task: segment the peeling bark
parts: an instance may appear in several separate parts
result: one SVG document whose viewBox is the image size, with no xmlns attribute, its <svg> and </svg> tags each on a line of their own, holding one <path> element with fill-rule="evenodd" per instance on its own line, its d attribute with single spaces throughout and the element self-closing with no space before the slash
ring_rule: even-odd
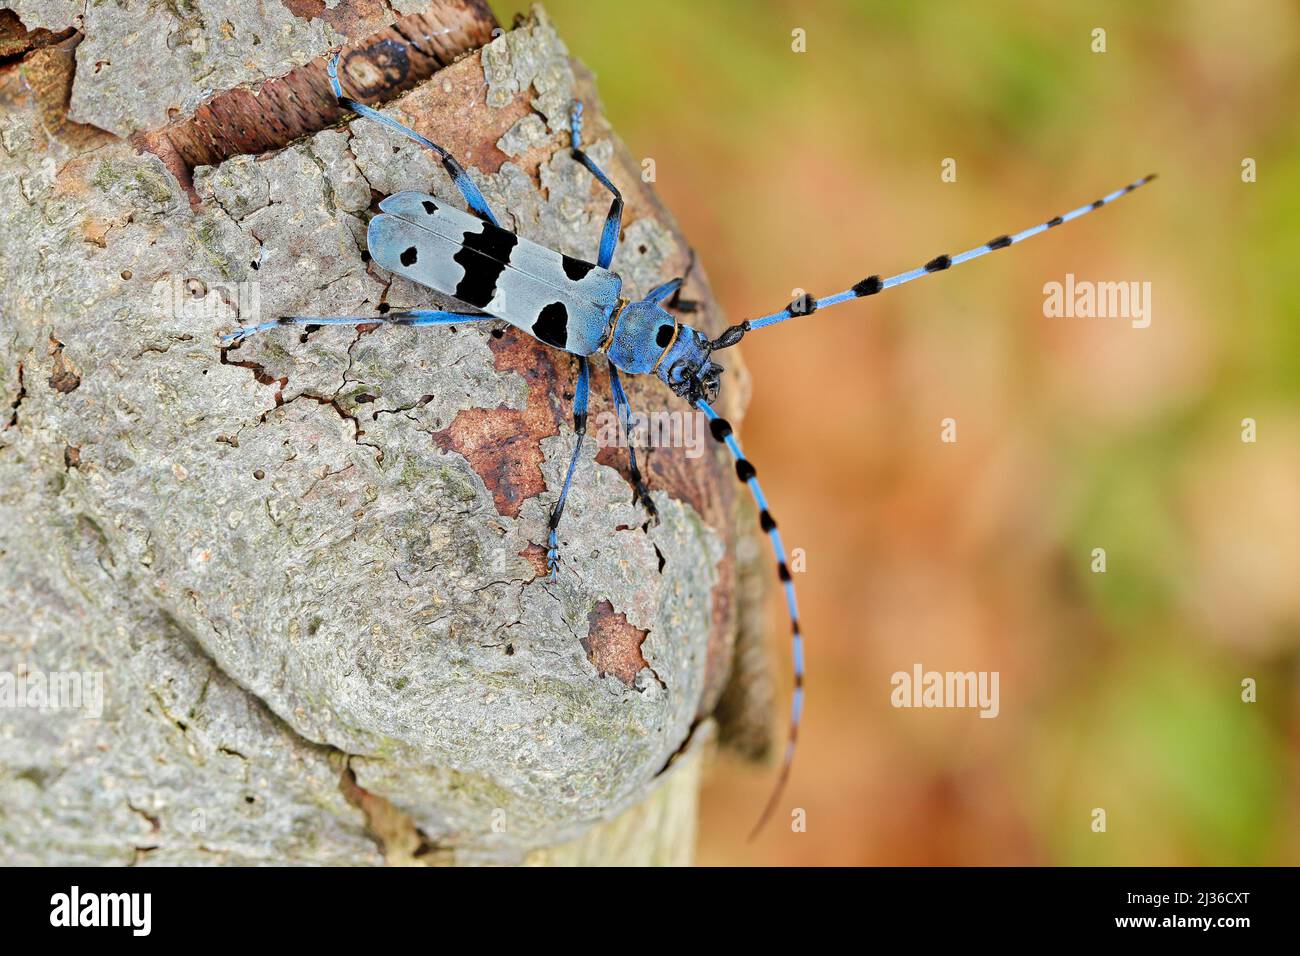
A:
<svg viewBox="0 0 1300 956">
<path fill-rule="evenodd" d="M 645 455 L 644 471 L 663 521 L 652 527 L 634 500 L 623 449 L 586 447 L 561 533 L 564 571 L 555 585 L 544 574 L 545 523 L 572 449 L 572 360 L 507 328 L 416 329 L 376 326 L 277 331 L 222 350 L 214 337 L 258 316 L 355 314 L 455 304 L 376 269 L 365 257 L 364 228 L 379 196 L 410 188 L 461 202 L 435 158 L 368 120 L 336 123 L 320 59 L 293 63 L 245 88 L 228 50 L 213 51 L 210 76 L 230 81 L 217 93 L 194 99 L 157 64 L 122 104 L 121 74 L 96 71 L 92 52 L 129 27 L 129 9 L 92 6 L 73 35 L 29 43 L 0 64 L 0 384 L 9 414 L 0 445 L 0 673 L 103 675 L 103 713 L 0 709 L 0 849 L 7 860 L 41 863 L 313 862 L 318 863 L 683 862 L 689 859 L 695 791 L 746 606 L 737 601 L 750 528 L 725 456 L 658 447 Z M 325 4 L 287 3 L 285 15 L 360 51 L 344 74 L 351 91 L 386 108 L 454 151 L 508 227 L 569 254 L 591 258 L 609 200 L 565 149 L 568 105 L 575 96 L 587 103 L 587 147 L 627 198 L 624 241 L 613 265 L 634 294 L 686 269 L 689 248 L 600 114 L 590 76 L 574 64 L 542 13 L 482 47 L 494 24 L 481 3 L 432 3 L 418 16 L 457 26 L 467 52 L 426 45 L 388 5 L 372 0 Z M 217 1 L 196 0 L 201 37 L 229 22 L 233 48 L 258 25 Z M 697 265 L 683 294 L 701 303 L 691 322 L 713 333 L 725 327 Z M 682 407 L 660 383 L 634 378 L 627 389 L 639 412 Z M 383 44 L 405 42 L 428 73 L 372 70 Z M 612 413 L 603 366 L 596 365 L 591 416 Z M 733 366 L 723 411 L 737 418 L 745 379 Z M 273 128 L 260 109 L 296 97 L 301 108 Z"/>
</svg>

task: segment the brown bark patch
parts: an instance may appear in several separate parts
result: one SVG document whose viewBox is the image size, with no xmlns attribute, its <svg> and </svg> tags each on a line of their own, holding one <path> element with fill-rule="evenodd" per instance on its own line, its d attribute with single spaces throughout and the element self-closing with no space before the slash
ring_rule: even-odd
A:
<svg viewBox="0 0 1300 956">
<path fill-rule="evenodd" d="M 535 579 L 549 574 L 547 566 L 547 548 L 536 543 L 528 545 L 524 550 L 517 552 L 519 556 L 525 558 L 531 565 L 535 573 Z"/>
<path fill-rule="evenodd" d="M 430 436 L 442 451 L 454 451 L 464 456 L 492 495 L 499 514 L 516 519 L 525 500 L 542 494 L 546 488 L 541 469 L 542 458 L 541 439 L 558 434 L 558 424 L 564 414 L 560 402 L 563 393 L 571 394 L 575 372 L 568 357 L 522 335 L 506 333 L 502 338 L 489 340 L 497 371 L 517 373 L 525 379 L 529 391 L 526 410 L 504 408 L 460 410 L 448 427 Z"/>
<path fill-rule="evenodd" d="M 92 125 L 73 122 L 67 118 L 76 66 L 75 57 L 76 48 L 83 38 L 82 34 L 74 32 L 62 39 L 54 40 L 27 53 L 20 61 L 21 84 L 32 97 L 41 117 L 42 126 L 49 135 L 75 150 L 89 149 L 113 141 L 113 135 Z"/>
<path fill-rule="evenodd" d="M 0 10 L 0 63 L 20 58 L 29 51 L 47 46 L 68 38 L 75 30 L 71 28 L 56 32 L 42 27 L 29 31 L 22 23 L 17 14 L 11 10 Z"/>
<path fill-rule="evenodd" d="M 345 766 L 339 780 L 339 789 L 347 802 L 364 814 L 368 833 L 378 846 L 390 865 L 433 865 L 449 863 L 454 859 L 450 850 L 436 846 L 416 824 L 411 816 L 394 805 L 391 801 L 360 786 L 350 766 Z"/>
<path fill-rule="evenodd" d="M 88 217 L 81 222 L 80 229 L 84 241 L 105 249 L 107 245 L 106 235 L 111 225 L 107 220 Z"/>
<path fill-rule="evenodd" d="M 50 342 L 50 352 L 53 357 L 53 363 L 49 383 L 50 387 L 63 394 L 67 394 L 78 388 L 81 383 L 80 371 L 65 354 L 63 343 L 51 337 Z"/>
<path fill-rule="evenodd" d="M 282 0 L 283 5 L 297 18 L 309 21 L 316 19 L 324 20 L 338 32 L 351 36 L 371 32 L 384 26 L 391 15 L 385 3 L 380 0 L 341 0 L 331 9 L 324 0 Z"/>
<path fill-rule="evenodd" d="M 638 673 L 649 665 L 641 652 L 641 648 L 649 632 L 635 627 L 628 622 L 624 612 L 615 613 L 610 601 L 600 601 L 588 616 L 590 633 L 581 643 L 588 658 L 597 669 L 600 676 L 612 675 L 628 686 L 632 686 Z"/>
</svg>

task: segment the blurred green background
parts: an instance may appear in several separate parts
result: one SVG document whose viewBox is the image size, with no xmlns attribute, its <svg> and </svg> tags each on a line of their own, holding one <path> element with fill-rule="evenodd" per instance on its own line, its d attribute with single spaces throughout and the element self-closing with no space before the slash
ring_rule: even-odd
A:
<svg viewBox="0 0 1300 956">
<path fill-rule="evenodd" d="M 1014 249 L 896 291 L 752 335 L 742 346 L 755 386 L 742 432 L 790 546 L 807 550 L 808 572 L 797 577 L 809 646 L 808 709 L 788 802 L 807 811 L 807 833 L 792 833 L 779 817 L 754 844 L 744 842 L 773 774 L 723 756 L 703 793 L 699 862 L 809 864 L 1299 864 L 1300 638 L 1300 228 L 1300 15 L 1292 2 L 1085 3 L 713 2 L 598 3 L 552 0 L 545 5 L 573 54 L 595 71 L 608 116 L 636 156 L 655 158 L 658 189 L 692 241 L 731 322 L 779 309 L 797 287 L 828 295 L 871 273 L 889 274 L 1044 220 L 1154 170 L 1161 179 L 1112 207 Z M 918 663 L 935 670 L 998 670 L 1001 714 L 891 708 L 890 675 Z M 1137 330 L 1126 320 L 1043 317 L 1043 284 L 1078 279 L 1151 282 L 1151 327 Z M 771 636 L 786 664 L 784 613 L 773 597 Z M 940 443 L 940 421 L 957 419 L 958 442 Z M 493 2 L 503 24 L 527 4 Z M 1107 549 L 1107 572 L 1091 571 L 1093 548 Z M 1257 421 L 1258 442 L 1242 443 L 1243 418 Z M 1258 703 L 1242 702 L 1243 679 L 1257 681 Z M 943 159 L 956 159 L 957 181 L 941 182 Z M 1242 161 L 1255 159 L 1258 182 L 1242 182 Z M 1106 53 L 1092 52 L 1094 28 L 1106 29 Z M 1106 810 L 1106 833 L 1092 831 L 1094 807 Z M 806 30 L 806 53 L 791 51 L 794 29 Z"/>
</svg>

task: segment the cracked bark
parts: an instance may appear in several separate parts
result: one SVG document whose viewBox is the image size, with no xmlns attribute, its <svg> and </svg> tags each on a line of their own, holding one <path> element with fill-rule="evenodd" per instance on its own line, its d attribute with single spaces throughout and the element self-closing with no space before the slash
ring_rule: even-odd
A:
<svg viewBox="0 0 1300 956">
<path fill-rule="evenodd" d="M 377 197 L 411 187 L 457 202 L 449 180 L 429 154 L 368 121 L 336 123 L 320 59 L 287 63 L 277 51 L 240 61 L 228 46 L 260 28 L 233 6 L 196 0 L 205 54 L 144 65 L 133 95 L 117 94 L 130 44 L 101 69 L 95 52 L 130 29 L 130 13 L 105 4 L 55 24 L 59 4 L 17 4 L 31 24 L 0 16 L 0 365 L 7 418 L 0 441 L 0 682 L 60 671 L 104 675 L 103 712 L 0 709 L 0 854 L 12 862 L 138 863 L 286 861 L 327 863 L 684 862 L 690 858 L 696 790 L 738 637 L 756 633 L 749 519 L 723 456 L 657 448 L 644 466 L 664 523 L 650 528 L 633 500 L 623 449 L 605 446 L 582 460 L 562 535 L 565 572 L 556 586 L 544 580 L 545 521 L 571 451 L 572 360 L 508 329 L 325 328 L 274 332 L 223 351 L 214 336 L 260 314 L 367 314 L 391 307 L 455 307 L 368 264 L 363 234 Z M 617 269 L 635 294 L 686 268 L 688 247 L 599 112 L 593 84 L 540 13 L 478 50 L 496 24 L 473 0 L 434 2 L 400 20 L 385 3 L 285 4 L 308 55 L 345 41 L 345 85 L 453 149 L 510 228 L 569 254 L 590 259 L 609 200 L 563 148 L 569 101 L 587 102 L 587 147 L 628 198 Z M 725 736 L 760 750 L 764 677 L 751 665 L 727 691 Z M 690 321 L 713 333 L 725 326 L 697 266 L 685 293 L 702 304 Z M 657 383 L 633 380 L 627 389 L 638 412 L 683 410 Z M 593 378 L 592 428 L 611 408 L 599 366 Z M 733 367 L 723 411 L 737 418 L 745 382 Z M 199 76 L 223 91 L 194 100 Z"/>
</svg>

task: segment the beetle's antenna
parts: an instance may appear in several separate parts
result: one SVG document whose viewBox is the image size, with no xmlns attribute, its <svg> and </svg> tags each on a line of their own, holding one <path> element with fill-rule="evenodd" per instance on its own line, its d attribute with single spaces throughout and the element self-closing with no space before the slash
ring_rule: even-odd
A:
<svg viewBox="0 0 1300 956">
<path fill-rule="evenodd" d="M 717 414 L 707 402 L 698 398 L 694 404 L 708 417 L 712 436 L 726 446 L 735 460 L 737 478 L 748 487 L 759 510 L 761 528 L 768 535 L 778 566 L 778 573 L 783 585 L 792 629 L 792 648 L 794 684 L 789 731 L 778 779 L 760 816 L 749 836 L 750 841 L 759 833 L 775 809 L 789 776 L 795 752 L 802 711 L 804 667 L 802 638 L 794 586 L 783 544 L 752 464 L 745 457 L 728 421 Z"/>
<path fill-rule="evenodd" d="M 1077 218 L 1106 205 L 1156 178 L 1156 174 L 1151 174 L 1088 204 L 1012 235 L 1001 235 L 979 246 L 956 255 L 940 255 L 919 267 L 884 279 L 877 275 L 869 276 L 842 292 L 818 299 L 810 296 L 802 296 L 780 311 L 757 319 L 744 321 L 727 329 L 712 344 L 714 350 L 727 348 L 737 344 L 746 333 L 810 314 L 821 309 L 878 293 L 1007 247 Z"/>
</svg>

